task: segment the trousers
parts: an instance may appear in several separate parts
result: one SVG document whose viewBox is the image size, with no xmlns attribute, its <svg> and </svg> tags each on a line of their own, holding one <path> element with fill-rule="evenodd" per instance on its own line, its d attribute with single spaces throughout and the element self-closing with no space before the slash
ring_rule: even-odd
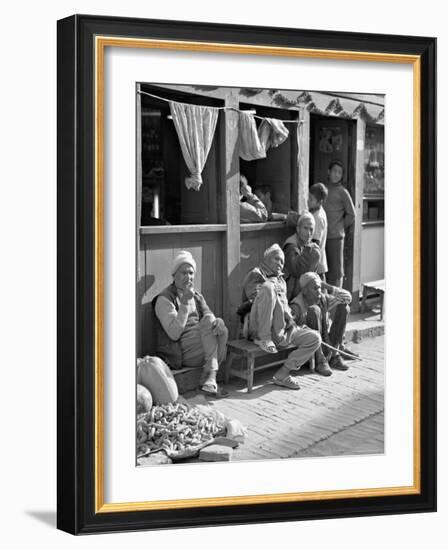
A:
<svg viewBox="0 0 448 550">
<path fill-rule="evenodd" d="M 290 353 L 283 366 L 289 370 L 298 369 L 311 358 L 321 345 L 321 337 L 318 331 L 306 327 L 300 328 L 294 324 L 287 327 L 284 315 L 284 306 L 272 283 L 267 282 L 261 286 L 255 299 L 251 309 L 249 321 L 249 337 L 264 340 L 272 340 L 279 348 L 293 345 L 297 348 Z"/>
<path fill-rule="evenodd" d="M 213 325 L 216 318 L 212 315 L 205 315 L 197 324 L 190 326 L 182 333 L 180 341 L 182 353 L 182 364 L 187 367 L 202 367 L 207 371 L 217 371 L 220 363 L 224 360 L 226 356 L 228 336 L 228 331 L 225 326 L 219 335 L 213 334 Z"/>
<path fill-rule="evenodd" d="M 345 304 L 338 304 L 334 310 L 334 317 L 330 329 L 328 330 L 324 313 L 319 305 L 313 305 L 308 308 L 306 322 L 309 327 L 318 331 L 321 335 L 323 341 L 328 343 L 337 349 L 342 342 L 345 332 L 347 322 L 350 311 L 350 306 Z M 316 362 L 319 363 L 326 357 L 323 356 L 328 356 L 331 350 L 323 350 L 321 346 L 316 353 Z"/>
<path fill-rule="evenodd" d="M 344 236 L 339 238 L 327 239 L 326 248 L 327 261 L 328 265 L 327 280 L 328 283 L 337 287 L 342 287 L 344 275 Z"/>
</svg>

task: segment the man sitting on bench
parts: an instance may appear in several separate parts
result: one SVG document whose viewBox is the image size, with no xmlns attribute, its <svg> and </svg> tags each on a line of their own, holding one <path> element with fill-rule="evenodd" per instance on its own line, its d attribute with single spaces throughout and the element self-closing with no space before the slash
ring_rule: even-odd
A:
<svg viewBox="0 0 448 550">
<path fill-rule="evenodd" d="M 196 270 L 196 263 L 189 251 L 180 251 L 173 261 L 172 270 L 173 282 L 152 300 L 157 320 L 157 354 L 162 358 L 174 369 L 179 369 L 183 367 L 202 367 L 201 388 L 203 392 L 216 397 L 224 397 L 228 395 L 225 391 L 218 388 L 216 379 L 219 365 L 225 358 L 227 350 L 228 331 L 222 319 L 216 318 L 208 306 L 203 296 L 194 289 L 194 278 Z"/>
<path fill-rule="evenodd" d="M 249 314 L 248 338 L 254 341 L 263 351 L 270 353 L 277 353 L 281 349 L 292 345 L 298 347 L 291 352 L 281 368 L 276 372 L 273 378 L 275 384 L 292 389 L 300 389 L 297 377 L 291 376 L 290 371 L 298 369 L 311 358 L 321 344 L 321 339 L 319 333 L 306 327 L 300 327 L 295 323 L 288 302 L 286 292 L 286 284 L 282 274 L 284 262 L 284 254 L 279 245 L 274 244 L 265 251 L 262 263 L 248 273 L 243 283 L 243 303 L 239 310 L 240 315 Z"/>
</svg>

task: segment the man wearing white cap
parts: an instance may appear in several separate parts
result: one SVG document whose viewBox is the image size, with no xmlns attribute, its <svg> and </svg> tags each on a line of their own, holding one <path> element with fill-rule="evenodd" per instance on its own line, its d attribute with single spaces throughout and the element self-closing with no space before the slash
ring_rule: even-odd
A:
<svg viewBox="0 0 448 550">
<path fill-rule="evenodd" d="M 306 324 L 320 333 L 324 345 L 317 350 L 315 355 L 316 371 L 325 376 L 332 375 L 332 369 L 347 370 L 348 366 L 343 360 L 339 352 L 327 348 L 325 344 L 329 344 L 332 348 L 339 349 L 342 343 L 348 317 L 350 311 L 351 295 L 348 291 L 322 282 L 318 274 L 313 272 L 309 272 L 302 275 L 299 280 L 301 291 L 290 303 L 291 309 L 297 322 Z M 333 312 L 333 320 L 330 328 L 330 319 L 329 312 Z"/>
<path fill-rule="evenodd" d="M 300 291 L 299 279 L 304 273 L 316 271 L 320 260 L 321 254 L 320 248 L 317 244 L 312 242 L 312 239 L 315 228 L 315 223 L 314 216 L 309 212 L 304 212 L 298 217 L 295 233 L 288 238 L 283 245 L 283 249 L 285 256 L 285 277 L 287 284 L 287 292 L 288 300 L 291 301 Z"/>
<path fill-rule="evenodd" d="M 228 331 L 222 319 L 216 318 L 208 306 L 203 296 L 194 289 L 194 278 L 196 270 L 196 263 L 190 252 L 183 250 L 178 253 L 174 259 L 171 271 L 173 278 L 173 282 L 152 300 L 157 320 L 157 354 L 169 364 L 172 369 L 179 369 L 185 367 L 203 367 L 203 372 L 201 378 L 201 390 L 205 393 L 218 397 L 223 397 L 227 395 L 225 391 L 218 388 L 216 379 L 219 365 L 226 357 L 226 346 L 228 338 Z"/>
<path fill-rule="evenodd" d="M 295 322 L 286 296 L 286 283 L 282 274 L 284 262 L 284 253 L 278 244 L 274 244 L 265 251 L 262 263 L 248 273 L 243 283 L 242 305 L 239 311 L 240 315 L 249 314 L 249 323 L 248 336 L 264 351 L 270 353 L 276 353 L 283 347 L 294 345 L 297 349 L 292 351 L 280 369 L 275 373 L 273 380 L 275 384 L 292 389 L 300 389 L 297 377 L 292 376 L 290 371 L 299 369 L 316 351 L 320 347 L 321 339 L 318 332 L 307 327 L 299 327 Z"/>
</svg>

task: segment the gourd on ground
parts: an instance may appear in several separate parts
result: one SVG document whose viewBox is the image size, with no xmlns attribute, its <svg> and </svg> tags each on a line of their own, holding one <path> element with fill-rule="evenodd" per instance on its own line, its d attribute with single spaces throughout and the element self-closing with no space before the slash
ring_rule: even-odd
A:
<svg viewBox="0 0 448 550">
<path fill-rule="evenodd" d="M 171 403 L 175 403 L 179 396 L 177 385 L 173 375 L 170 369 L 160 357 L 147 356 L 141 359 L 138 359 L 137 364 L 138 368 L 137 375 L 137 383 L 142 385 L 148 389 L 151 393 L 154 404 L 158 405 Z"/>
</svg>

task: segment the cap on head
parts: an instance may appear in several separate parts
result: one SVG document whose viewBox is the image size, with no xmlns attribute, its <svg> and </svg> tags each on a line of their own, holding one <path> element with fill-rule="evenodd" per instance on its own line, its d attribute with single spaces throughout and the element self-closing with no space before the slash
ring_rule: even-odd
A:
<svg viewBox="0 0 448 550">
<path fill-rule="evenodd" d="M 314 272 L 307 272 L 300 277 L 299 282 L 300 288 L 303 289 L 312 281 L 321 282 L 321 280 L 318 274 Z"/>
<path fill-rule="evenodd" d="M 266 260 L 272 255 L 280 252 L 284 257 L 284 254 L 282 248 L 276 243 L 275 243 L 264 251 L 264 260 Z"/>
<path fill-rule="evenodd" d="M 173 276 L 182 264 L 186 264 L 191 265 L 195 272 L 197 268 L 196 263 L 193 257 L 189 251 L 183 250 L 176 255 L 173 261 L 171 272 Z"/>
<path fill-rule="evenodd" d="M 298 218 L 297 223 L 297 227 L 298 227 L 306 220 L 311 220 L 313 223 L 314 224 L 315 222 L 313 214 L 307 211 L 304 211 Z"/>
</svg>

